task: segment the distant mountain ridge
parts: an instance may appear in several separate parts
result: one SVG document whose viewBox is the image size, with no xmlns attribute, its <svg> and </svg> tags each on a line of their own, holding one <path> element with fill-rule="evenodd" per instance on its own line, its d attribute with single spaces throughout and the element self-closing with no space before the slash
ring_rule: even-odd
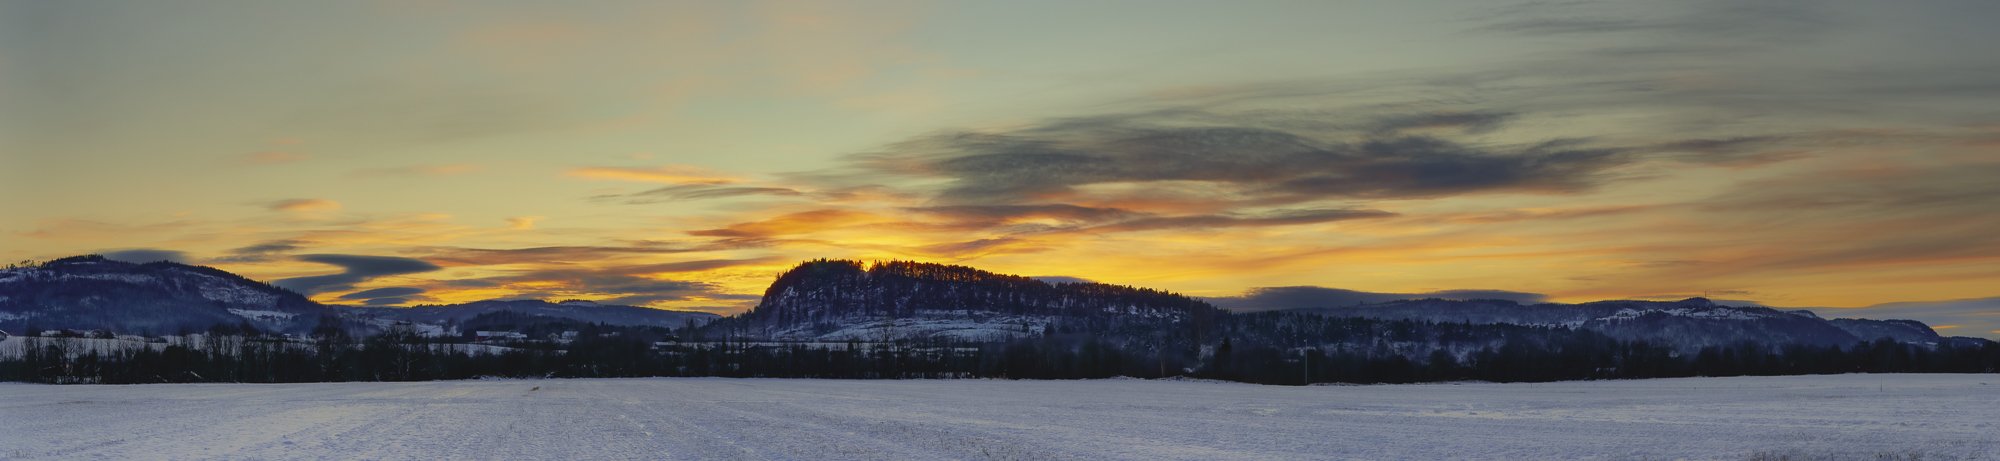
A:
<svg viewBox="0 0 2000 461">
<path fill-rule="evenodd" d="M 163 334 L 184 330 L 204 330 L 215 325 L 235 325 L 245 323 L 270 331 L 301 331 L 313 327 L 327 308 L 293 292 L 213 268 L 164 262 L 138 264 L 116 261 L 93 255 L 56 259 L 37 265 L 0 270 L 0 329 L 14 331 L 31 326 L 47 329 L 99 329 L 125 333 L 148 332 Z"/>
<path fill-rule="evenodd" d="M 1392 320 L 1410 320 L 1443 323 L 1500 324 L 1535 326 L 1558 326 L 1596 331 L 1615 338 L 1675 344 L 1688 349 L 1748 342 L 1826 346 L 1839 346 L 1885 338 L 1907 343 L 1934 345 L 1946 340 L 1922 322 L 1911 320 L 1823 319 L 1809 311 L 1776 309 L 1758 306 L 1725 306 L 1704 298 L 1693 298 L 1677 301 L 1647 301 L 1623 300 L 1568 304 L 1551 303 L 1525 304 L 1504 300 L 1464 300 L 1420 299 L 1351 306 L 1297 309 L 1291 311 L 1329 316 Z"/>
<path fill-rule="evenodd" d="M 505 311 L 529 315 L 605 324 L 681 327 L 691 320 L 698 324 L 717 318 L 715 314 L 599 304 L 587 301 L 549 302 L 536 300 L 484 301 L 455 305 L 435 305 L 406 308 L 341 306 L 317 303 L 297 293 L 214 268 L 169 262 L 129 263 L 90 254 L 0 270 L 0 330 L 16 332 L 29 328 L 50 329 L 105 330 L 125 334 L 172 334 L 183 331 L 202 331 L 218 326 L 249 325 L 266 332 L 301 333 L 318 326 L 323 318 L 335 318 L 378 329 L 402 324 L 433 332 L 446 331 L 448 326 L 483 314 Z"/>
<path fill-rule="evenodd" d="M 1471 345 L 1494 346 L 1536 331 L 1585 331 L 1624 341 L 1644 342 L 1689 351 L 1751 343 L 1839 348 L 1882 338 L 1924 346 L 1984 344 L 1984 339 L 1943 337 L 1924 323 L 1909 320 L 1823 319 L 1809 312 L 1721 305 L 1700 297 L 1677 301 L 1605 301 L 1576 304 L 1523 304 L 1512 301 L 1419 299 L 1352 306 L 1288 310 L 1257 314 L 1232 314 L 1202 300 L 1160 290 L 1085 282 L 1052 282 L 952 265 L 896 261 L 869 264 L 844 260 L 810 260 L 778 276 L 755 308 L 735 316 L 599 304 L 587 301 L 498 300 L 403 308 L 323 305 L 289 291 L 212 268 L 168 262 L 134 264 L 89 255 L 0 270 L 0 330 L 17 331 L 27 328 L 105 330 L 126 334 L 164 334 L 246 324 L 267 332 L 308 332 L 327 317 L 377 330 L 405 325 L 431 334 L 454 334 L 454 327 L 485 315 L 502 313 L 575 322 L 679 328 L 695 323 L 706 334 L 732 338 L 792 341 L 948 340 L 966 342 L 999 342 L 1029 337 L 1063 335 L 1131 346 L 1201 350 L 1233 335 L 1273 346 L 1358 348 L 1381 346 L 1390 335 L 1399 353 L 1416 353 L 1456 340 L 1452 353 L 1465 354 Z M 1302 323 L 1286 315 L 1357 321 Z M 1420 323 L 1466 327 L 1423 327 Z"/>
<path fill-rule="evenodd" d="M 430 324 L 461 323 L 479 316 L 499 312 L 510 312 L 527 315 L 618 325 L 682 328 L 690 321 L 698 325 L 719 317 L 711 313 L 666 310 L 633 306 L 603 304 L 584 300 L 569 300 L 557 302 L 531 300 L 488 300 L 448 305 L 423 305 L 399 308 L 354 308 L 363 313 L 408 322 Z"/>
</svg>

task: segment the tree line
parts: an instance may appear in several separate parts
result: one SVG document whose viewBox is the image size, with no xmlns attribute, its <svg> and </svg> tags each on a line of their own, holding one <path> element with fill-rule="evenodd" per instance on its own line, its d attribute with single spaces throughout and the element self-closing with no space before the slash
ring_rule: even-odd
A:
<svg viewBox="0 0 2000 461">
<path fill-rule="evenodd" d="M 1004 342 L 973 343 L 937 340 L 805 344 L 733 341 L 691 342 L 660 341 L 672 333 L 658 328 L 600 326 L 566 344 L 524 342 L 485 353 L 400 329 L 356 339 L 338 328 L 318 329 L 305 341 L 287 341 L 250 332 L 192 335 L 164 345 L 104 351 L 89 347 L 83 338 L 25 337 L 21 355 L 0 359 L 0 380 L 51 383 L 106 383 L 411 381 L 492 377 L 622 377 L 689 376 L 880 379 L 937 378 L 1079 379 L 1115 377 L 1189 377 L 1284 385 L 1316 383 L 1402 383 L 1469 380 L 1506 382 L 1673 377 L 1853 373 L 2000 373 L 2000 344 L 1989 342 L 1977 347 L 1912 345 L 1885 339 L 1842 347 L 1780 346 L 1750 343 L 1705 348 L 1688 354 L 1667 345 L 1622 341 L 1587 331 L 1543 328 L 1513 333 L 1519 338 L 1460 350 L 1442 346 L 1417 355 L 1382 341 L 1375 347 L 1296 347 L 1244 335 L 1226 335 L 1208 346 L 1109 342 L 1096 336 L 1052 333 Z"/>
</svg>

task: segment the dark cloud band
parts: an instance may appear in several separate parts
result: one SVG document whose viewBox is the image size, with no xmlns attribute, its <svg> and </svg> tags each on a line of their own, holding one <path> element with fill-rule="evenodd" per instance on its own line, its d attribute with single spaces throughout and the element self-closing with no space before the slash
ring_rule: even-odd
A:
<svg viewBox="0 0 2000 461">
<path fill-rule="evenodd" d="M 1530 304 L 1546 302 L 1547 298 L 1544 294 L 1494 290 L 1450 290 L 1421 293 L 1379 293 L 1313 286 L 1293 286 L 1289 287 L 1264 287 L 1251 289 L 1241 296 L 1206 298 L 1218 306 L 1241 312 L 1353 306 L 1408 299 L 1440 298 L 1445 299 L 1495 299 Z"/>
<path fill-rule="evenodd" d="M 277 286 L 306 294 L 311 294 L 348 289 L 361 282 L 380 277 L 427 272 L 439 270 L 439 266 L 421 260 L 396 257 L 330 254 L 300 255 L 297 260 L 339 266 L 344 272 L 334 274 L 283 279 L 272 283 Z"/>
</svg>

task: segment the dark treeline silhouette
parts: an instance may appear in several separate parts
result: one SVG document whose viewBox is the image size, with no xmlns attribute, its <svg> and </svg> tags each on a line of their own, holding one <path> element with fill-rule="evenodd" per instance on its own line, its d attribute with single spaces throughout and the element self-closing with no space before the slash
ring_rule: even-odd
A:
<svg viewBox="0 0 2000 461">
<path fill-rule="evenodd" d="M 1047 315 L 1074 318 L 1095 318 L 1114 321 L 1129 318 L 1169 316 L 1178 321 L 1210 325 L 1222 311 L 1200 300 L 1161 290 L 1099 283 L 1050 283 L 1027 277 L 993 273 L 968 267 L 905 261 L 885 261 L 866 266 L 859 261 L 817 260 L 804 263 L 777 277 L 755 309 L 742 315 L 719 320 L 714 329 L 754 334 L 760 328 L 836 322 L 860 316 L 910 317 L 925 311 L 947 310 L 1019 315 Z"/>
<path fill-rule="evenodd" d="M 2000 372 L 2000 348 L 1990 342 L 1980 347 L 1926 346 L 1879 340 L 1846 347 L 1782 346 L 1748 343 L 1682 354 L 1666 346 L 1615 340 L 1597 333 L 1559 328 L 1514 327 L 1490 333 L 1468 325 L 1335 319 L 1321 321 L 1281 316 L 1244 316 L 1258 321 L 1236 324 L 1214 345 L 1202 347 L 1160 347 L 1123 345 L 1087 335 L 1054 333 L 1004 342 L 974 343 L 928 340 L 871 343 L 677 342 L 667 329 L 587 325 L 588 332 L 567 343 L 519 342 L 487 353 L 469 349 L 488 346 L 444 342 L 400 330 L 354 339 L 335 326 L 318 329 L 306 341 L 287 341 L 253 332 L 222 328 L 164 345 L 103 352 L 88 349 L 87 338 L 25 337 L 23 354 L 0 361 L 0 380 L 51 383 L 96 383 L 405 381 L 491 377 L 610 377 L 689 376 L 881 379 L 924 378 L 1061 379 L 1182 376 L 1269 384 L 1342 383 L 1398 383 L 1469 380 L 1504 382 L 1709 376 L 1911 372 Z M 1334 347 L 1294 347 L 1283 342 L 1325 334 L 1364 333 L 1373 334 L 1368 341 L 1306 341 Z M 1408 347 L 1428 338 L 1457 338 L 1420 351 Z"/>
</svg>

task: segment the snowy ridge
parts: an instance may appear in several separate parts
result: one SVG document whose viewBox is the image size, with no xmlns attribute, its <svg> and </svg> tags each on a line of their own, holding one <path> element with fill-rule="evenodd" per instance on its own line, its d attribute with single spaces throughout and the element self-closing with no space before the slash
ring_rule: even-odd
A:
<svg viewBox="0 0 2000 461">
<path fill-rule="evenodd" d="M 1673 344 L 1685 350 L 1744 342 L 1825 346 L 1843 346 L 1888 335 L 1900 341 L 1935 345 L 1936 339 L 1922 339 L 1930 329 L 1917 322 L 1877 328 L 1873 319 L 1834 323 L 1807 312 L 1781 310 L 1763 307 L 1739 307 L 1720 305 L 1702 297 L 1675 301 L 1605 301 L 1577 304 L 1523 304 L 1501 300 L 1454 300 L 1432 299 L 1395 301 L 1368 305 L 1300 310 L 1325 316 L 1449 323 L 1500 324 L 1594 330 L 1616 338 Z"/>
<path fill-rule="evenodd" d="M 1670 309 L 1642 310 L 1627 308 L 1605 317 L 1595 319 L 1591 321 L 1614 321 L 1631 320 L 1648 315 L 1662 315 L 1700 319 L 1725 320 L 1752 320 L 1770 317 L 1765 315 L 1757 315 L 1743 310 L 1731 308 L 1701 308 L 1679 307 Z"/>
<path fill-rule="evenodd" d="M 200 281 L 196 287 L 204 298 L 225 303 L 243 305 L 275 305 L 278 300 L 278 295 L 260 287 L 247 286 L 207 274 L 193 273 Z"/>
</svg>

